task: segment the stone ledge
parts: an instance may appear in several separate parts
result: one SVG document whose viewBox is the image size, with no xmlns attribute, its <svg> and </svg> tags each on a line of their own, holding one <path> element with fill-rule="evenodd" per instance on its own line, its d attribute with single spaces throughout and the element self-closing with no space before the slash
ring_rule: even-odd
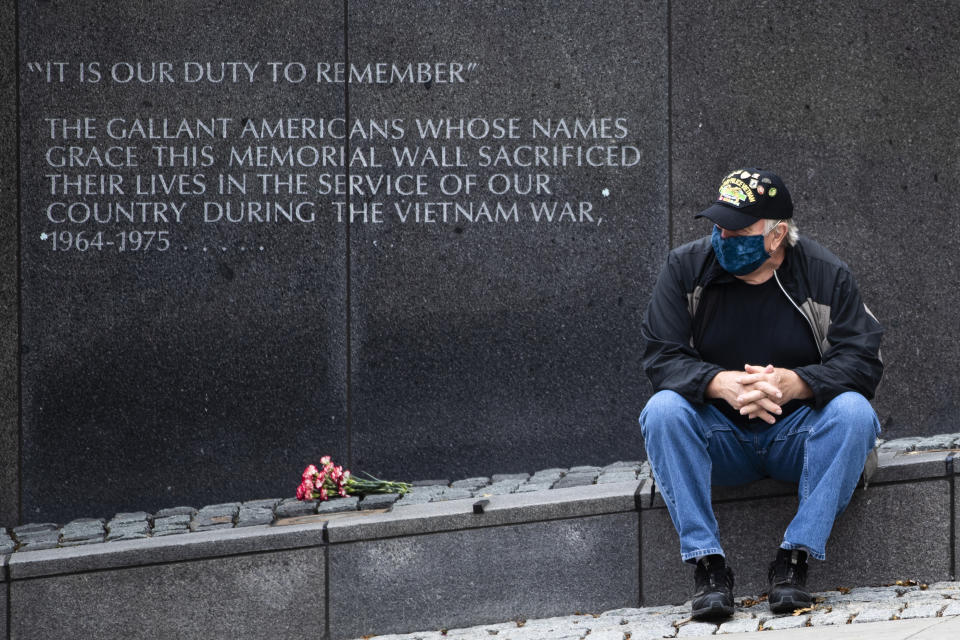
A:
<svg viewBox="0 0 960 640">
<path fill-rule="evenodd" d="M 954 451 L 937 451 L 895 452 L 880 451 L 879 462 L 876 474 L 871 480 L 870 484 L 941 477 L 948 474 L 948 458 L 954 455 Z"/>
<path fill-rule="evenodd" d="M 214 558 L 241 554 L 277 551 L 322 545 L 323 522 L 282 527 L 260 526 L 225 530 L 214 530 L 183 536 L 135 539 L 95 545 L 19 552 L 9 557 L 9 569 L 11 581 L 37 577 L 183 561 Z"/>
<path fill-rule="evenodd" d="M 330 522 L 327 529 L 328 540 L 331 544 L 358 540 L 413 535 L 437 532 L 615 513 L 635 510 L 634 494 L 641 483 L 634 480 L 626 482 L 592 485 L 518 494 L 478 495 L 473 499 L 411 505 L 371 516 L 349 516 Z M 478 500 L 488 500 L 482 514 L 475 514 L 472 505 Z"/>
<path fill-rule="evenodd" d="M 359 511 L 355 500 L 341 513 L 310 514 L 258 525 L 0 555 L 0 615 L 11 601 L 9 634 L 48 629 L 75 614 L 79 603 L 116 618 L 104 637 L 123 637 L 116 629 L 155 629 L 177 610 L 142 595 L 163 592 L 212 625 L 217 618 L 201 613 L 216 605 L 216 595 L 179 595 L 178 575 L 215 584 L 224 580 L 243 583 L 244 592 L 234 598 L 230 615 L 239 620 L 256 610 L 262 598 L 270 598 L 271 581 L 285 580 L 273 565 L 310 561 L 285 583 L 285 596 L 307 591 L 327 600 L 333 639 L 374 631 L 381 633 L 432 625 L 467 624 L 596 608 L 683 601 L 692 582 L 680 562 L 675 532 L 649 478 L 517 493 L 495 494 L 497 483 L 483 485 L 467 499 L 397 505 L 388 509 Z M 822 588 L 880 582 L 890 578 L 943 579 L 950 572 L 950 520 L 958 510 L 948 491 L 960 478 L 946 475 L 949 452 L 927 451 L 916 453 L 884 453 L 869 489 L 858 488 L 827 549 L 832 562 L 814 565 L 812 580 Z M 737 569 L 738 586 L 763 591 L 767 557 L 796 507 L 795 485 L 766 480 L 737 488 L 717 488 L 714 494 L 722 532 L 729 534 L 728 554 Z M 115 528 L 142 527 L 146 513 L 115 515 Z M 463 488 L 427 487 L 419 498 L 433 499 L 447 491 L 462 492 Z M 346 587 L 318 592 L 325 571 Z M 407 585 L 404 603 L 385 605 L 397 585 Z M 205 514 L 223 509 L 233 515 L 234 505 L 212 505 Z M 118 607 L 113 614 L 99 590 L 113 589 L 107 599 Z M 864 535 L 872 535 L 884 545 L 862 545 Z M 579 586 L 581 578 L 594 589 L 588 594 Z M 908 524 L 924 522 L 921 536 Z M 487 501 L 481 513 L 473 511 L 478 500 Z M 359 614 L 370 615 L 365 628 Z M 184 516 L 171 511 L 161 518 Z M 589 558 L 575 550 L 589 549 Z"/>
<path fill-rule="evenodd" d="M 436 502 L 463 500 L 508 494 L 537 493 L 560 488 L 565 478 L 575 478 L 577 486 L 621 483 L 649 477 L 649 464 L 644 461 L 617 461 L 603 467 L 581 466 L 568 469 L 554 468 L 528 473 L 495 474 L 491 477 L 478 477 L 450 482 L 446 480 L 413 481 L 413 490 L 406 495 L 388 494 L 372 495 L 363 499 L 353 496 L 346 498 L 334 497 L 328 501 L 299 501 L 294 497 L 252 500 L 204 506 L 199 509 L 187 506 L 164 508 L 152 515 L 144 511 L 115 514 L 113 518 L 78 518 L 61 527 L 54 523 L 30 523 L 16 527 L 10 532 L 0 526 L 0 554 L 131 540 L 189 534 L 217 529 L 232 529 L 273 523 L 282 519 L 347 511 L 364 511 Z"/>
<path fill-rule="evenodd" d="M 123 540 L 110 543 L 19 552 L 10 556 L 1 556 L 9 565 L 10 580 L 227 556 L 255 552 L 266 552 L 324 545 L 324 528 L 330 544 L 390 537 L 405 536 L 635 511 L 634 494 L 640 482 L 632 481 L 520 494 L 506 494 L 482 498 L 489 502 L 482 514 L 474 514 L 473 501 L 463 500 L 415 505 L 389 511 L 376 511 L 302 516 L 273 524 L 229 529 L 214 529 L 183 536 L 169 536 Z"/>
</svg>

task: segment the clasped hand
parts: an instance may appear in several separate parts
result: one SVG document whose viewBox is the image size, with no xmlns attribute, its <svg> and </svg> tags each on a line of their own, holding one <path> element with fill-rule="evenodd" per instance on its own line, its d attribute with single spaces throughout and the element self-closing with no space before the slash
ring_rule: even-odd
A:
<svg viewBox="0 0 960 640">
<path fill-rule="evenodd" d="M 746 364 L 743 371 L 724 371 L 717 374 L 708 386 L 707 393 L 709 397 L 721 398 L 742 415 L 752 418 L 759 418 L 770 424 L 774 424 L 777 416 L 782 414 L 781 406 L 795 398 L 808 396 L 810 389 L 792 370 L 777 368 L 772 365 L 760 366 Z"/>
</svg>

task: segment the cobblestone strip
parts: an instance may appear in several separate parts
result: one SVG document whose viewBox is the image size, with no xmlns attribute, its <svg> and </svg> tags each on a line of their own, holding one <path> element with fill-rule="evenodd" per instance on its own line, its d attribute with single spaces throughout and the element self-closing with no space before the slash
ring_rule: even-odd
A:
<svg viewBox="0 0 960 640">
<path fill-rule="evenodd" d="M 450 487 L 456 489 L 465 489 L 469 491 L 473 491 L 485 486 L 490 482 L 490 477 L 474 477 L 465 479 L 458 480 L 450 484 Z"/>
<path fill-rule="evenodd" d="M 17 550 L 21 551 L 46 549 L 56 547 L 59 542 L 59 531 L 56 523 L 37 523 L 19 526 L 13 529 L 13 537 L 17 544 Z"/>
<path fill-rule="evenodd" d="M 83 518 L 72 521 L 60 529 L 60 546 L 74 546 L 98 543 L 104 541 L 106 534 L 104 519 L 97 519 Z"/>
<path fill-rule="evenodd" d="M 247 501 L 240 505 L 237 516 L 236 527 L 242 527 L 271 524 L 274 518 L 274 512 L 281 499 L 266 499 L 262 500 Z"/>
<path fill-rule="evenodd" d="M 203 531 L 229 528 L 233 528 L 241 505 L 236 502 L 205 506 L 200 509 L 193 517 L 190 524 L 191 531 Z"/>
<path fill-rule="evenodd" d="M 123 513 L 118 513 L 106 524 L 107 534 L 106 541 L 137 539 L 149 537 L 150 533 L 150 514 L 140 511 L 141 512 Z"/>
<path fill-rule="evenodd" d="M 295 498 L 286 498 L 280 502 L 276 509 L 275 514 L 277 518 L 286 518 L 314 514 L 319 503 L 315 501 L 300 501 Z"/>
<path fill-rule="evenodd" d="M 791 614 L 773 615 L 764 602 L 758 602 L 758 598 L 738 598 L 736 613 L 723 623 L 696 622 L 689 618 L 690 604 L 637 608 L 622 608 L 591 615 L 578 615 L 527 620 L 522 623 L 509 622 L 466 628 L 382 636 L 365 636 L 363 640 L 574 640 L 626 640 L 651 640 L 659 638 L 680 638 L 808 627 L 824 627 L 899 619 L 926 618 L 960 616 L 960 582 L 937 582 L 928 588 L 916 586 L 862 587 L 845 592 L 835 591 L 816 593 L 812 610 Z"/>
<path fill-rule="evenodd" d="M 13 552 L 17 544 L 8 532 L 6 528 L 0 527 L 0 554 L 8 554 Z"/>
<path fill-rule="evenodd" d="M 512 473 L 510 474 L 494 474 L 491 478 L 491 483 L 497 483 L 503 481 L 515 481 L 519 484 L 527 481 L 531 477 L 529 473 Z"/>
<path fill-rule="evenodd" d="M 190 523 L 193 517 L 197 513 L 197 509 L 189 506 L 177 506 L 179 507 L 166 508 L 157 512 L 154 516 L 152 535 L 158 537 L 188 533 L 190 530 Z"/>
<path fill-rule="evenodd" d="M 903 620 L 919 618 L 928 618 L 937 617 L 947 606 L 947 600 L 940 603 L 912 603 L 907 605 L 907 607 L 900 611 L 899 618 Z"/>
<path fill-rule="evenodd" d="M 350 496 L 345 498 L 338 498 L 323 502 L 318 505 L 316 511 L 320 514 L 332 513 L 358 510 L 360 501 L 358 497 L 354 496 Z"/>
<path fill-rule="evenodd" d="M 152 535 L 156 537 L 181 534 L 189 532 L 192 515 L 186 514 L 181 515 L 172 515 L 164 517 L 155 517 L 152 531 Z"/>
<path fill-rule="evenodd" d="M 359 503 L 360 510 L 383 509 L 389 508 L 396 502 L 400 494 L 390 493 L 385 494 L 377 494 L 365 496 Z"/>
</svg>

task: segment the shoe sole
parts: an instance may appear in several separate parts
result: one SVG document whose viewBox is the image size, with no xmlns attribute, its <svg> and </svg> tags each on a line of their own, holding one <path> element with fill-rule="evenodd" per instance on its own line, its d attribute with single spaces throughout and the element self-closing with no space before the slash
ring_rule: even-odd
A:
<svg viewBox="0 0 960 640">
<path fill-rule="evenodd" d="M 732 616 L 734 612 L 734 607 L 729 605 L 724 605 L 718 602 L 713 602 L 710 606 L 697 609 L 692 611 L 692 618 L 699 620 L 713 620 L 725 618 Z"/>
<path fill-rule="evenodd" d="M 788 613 L 798 610 L 796 609 L 806 608 L 812 606 L 812 601 L 796 601 L 790 597 L 785 597 L 775 602 L 770 602 L 769 605 L 771 612 L 776 613 Z"/>
</svg>

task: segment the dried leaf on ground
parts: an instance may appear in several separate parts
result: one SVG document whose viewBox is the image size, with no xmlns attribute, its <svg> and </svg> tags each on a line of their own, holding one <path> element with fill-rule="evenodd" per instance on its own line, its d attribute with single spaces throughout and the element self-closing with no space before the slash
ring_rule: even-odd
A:
<svg viewBox="0 0 960 640">
<path fill-rule="evenodd" d="M 755 599 L 753 598 L 744 598 L 739 602 L 740 606 L 745 607 L 751 607 L 761 603 L 767 600 L 768 596 L 764 594 Z"/>
</svg>

